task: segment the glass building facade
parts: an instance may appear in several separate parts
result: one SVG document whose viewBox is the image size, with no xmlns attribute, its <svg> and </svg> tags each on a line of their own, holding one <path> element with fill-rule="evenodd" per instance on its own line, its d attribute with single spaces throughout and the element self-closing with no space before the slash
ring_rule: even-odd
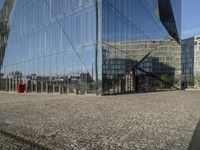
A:
<svg viewBox="0 0 200 150">
<path fill-rule="evenodd" d="M 182 88 L 184 89 L 189 87 L 200 88 L 200 37 L 199 35 L 197 36 L 192 37 L 182 40 Z"/>
<path fill-rule="evenodd" d="M 195 43 L 195 39 L 196 38 L 192 37 L 190 38 L 189 38 L 182 40 L 182 56 L 181 61 L 182 59 L 182 88 L 184 89 L 188 87 L 189 86 L 194 86 L 194 51 Z"/>
<path fill-rule="evenodd" d="M 142 92 L 155 91 L 180 87 L 181 63 L 181 49 L 179 37 L 180 37 L 180 26 L 181 22 L 180 18 L 181 14 L 181 1 L 165 0 L 104 0 L 102 5 L 103 15 L 102 33 L 103 71 L 102 85 L 104 94 L 118 94 L 123 93 Z"/>
<path fill-rule="evenodd" d="M 0 29 L 0 41 L 1 45 L 0 53 L 1 57 L 0 66 L 1 73 L 0 80 L 1 90 L 10 91 L 16 91 L 18 84 L 24 84 L 26 92 L 70 93 L 83 94 L 90 93 L 94 93 L 102 95 L 109 94 L 117 94 L 154 91 L 179 87 L 181 71 L 181 49 L 179 37 L 180 37 L 181 0 L 81 0 L 5 0 L 4 4 L 0 12 L 1 19 L 0 22 L 5 24 L 6 34 Z"/>
</svg>

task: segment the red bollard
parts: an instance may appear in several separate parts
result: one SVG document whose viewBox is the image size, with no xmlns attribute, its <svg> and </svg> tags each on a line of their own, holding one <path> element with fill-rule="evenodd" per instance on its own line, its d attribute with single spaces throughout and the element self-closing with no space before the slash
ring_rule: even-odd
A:
<svg viewBox="0 0 200 150">
<path fill-rule="evenodd" d="M 24 93 L 24 84 L 19 84 L 17 87 L 17 92 L 20 93 Z"/>
</svg>

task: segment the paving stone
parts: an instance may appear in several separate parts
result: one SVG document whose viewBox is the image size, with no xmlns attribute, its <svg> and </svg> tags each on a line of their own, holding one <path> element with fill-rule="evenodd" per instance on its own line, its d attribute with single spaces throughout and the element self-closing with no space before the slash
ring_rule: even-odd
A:
<svg viewBox="0 0 200 150">
<path fill-rule="evenodd" d="M 119 149 L 132 150 L 137 149 L 146 150 L 144 149 L 153 150 L 169 150 L 174 149 L 187 150 L 200 117 L 200 92 L 196 91 L 175 91 L 173 92 L 146 93 L 144 94 L 135 94 L 119 96 L 105 96 L 101 97 L 89 95 L 82 96 L 43 94 L 21 94 L 0 92 L 0 129 L 4 129 L 31 139 L 48 146 L 56 150 L 69 149 L 79 149 L 83 150 L 88 149 Z M 0 142 L 12 146 L 12 142 L 0 136 Z M 2 144 L 0 144 L 0 149 L 2 148 Z"/>
</svg>

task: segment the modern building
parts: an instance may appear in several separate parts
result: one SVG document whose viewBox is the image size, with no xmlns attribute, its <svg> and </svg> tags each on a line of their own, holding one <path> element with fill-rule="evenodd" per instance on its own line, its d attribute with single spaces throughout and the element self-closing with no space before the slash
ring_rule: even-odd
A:
<svg viewBox="0 0 200 150">
<path fill-rule="evenodd" d="M 189 38 L 182 40 L 182 59 L 181 57 L 182 61 L 182 88 L 184 89 L 188 87 L 189 86 L 194 86 L 194 49 L 195 41 L 194 37 L 190 37 L 192 38 Z"/>
<path fill-rule="evenodd" d="M 200 77 L 200 36 L 196 36 L 182 40 L 182 86 L 183 88 L 187 88 L 188 86 L 192 86 L 199 87 Z"/>
<path fill-rule="evenodd" d="M 194 51 L 194 75 L 196 78 L 196 79 L 200 77 L 200 36 L 195 36 L 195 40 Z"/>
<path fill-rule="evenodd" d="M 10 91 L 16 91 L 18 84 L 24 84 L 26 92 L 70 93 L 83 94 L 90 93 L 94 93 L 102 95 L 107 94 L 117 94 L 154 91 L 165 89 L 179 88 L 181 79 L 181 47 L 180 43 L 181 29 L 181 0 L 78 0 L 4 0 L 3 6 L 0 12 L 0 16 L 6 19 L 6 35 L 0 32 L 1 37 L 0 42 L 5 44 L 0 50 L 0 67 L 1 75 L 0 86 L 1 90 Z"/>
</svg>

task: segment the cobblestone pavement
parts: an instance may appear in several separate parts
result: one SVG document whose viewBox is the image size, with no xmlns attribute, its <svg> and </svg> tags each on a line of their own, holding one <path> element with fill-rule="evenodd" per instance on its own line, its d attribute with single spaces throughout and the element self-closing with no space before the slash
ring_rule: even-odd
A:
<svg viewBox="0 0 200 150">
<path fill-rule="evenodd" d="M 53 149 L 122 149 L 141 150 L 145 149 L 150 150 L 183 150 L 188 148 L 200 116 L 200 91 L 176 91 L 174 92 L 164 92 L 126 95 L 101 97 L 89 95 L 85 96 L 58 95 L 48 94 L 28 94 L 0 93 L 0 128 L 31 139 L 39 143 L 47 145 Z M 0 137 L 0 142 L 3 141 Z"/>
<path fill-rule="evenodd" d="M 29 149 L 35 149 L 33 148 L 32 147 L 32 146 L 25 144 L 20 143 L 11 138 L 10 138 L 0 135 L 0 150 L 14 150 Z"/>
</svg>

